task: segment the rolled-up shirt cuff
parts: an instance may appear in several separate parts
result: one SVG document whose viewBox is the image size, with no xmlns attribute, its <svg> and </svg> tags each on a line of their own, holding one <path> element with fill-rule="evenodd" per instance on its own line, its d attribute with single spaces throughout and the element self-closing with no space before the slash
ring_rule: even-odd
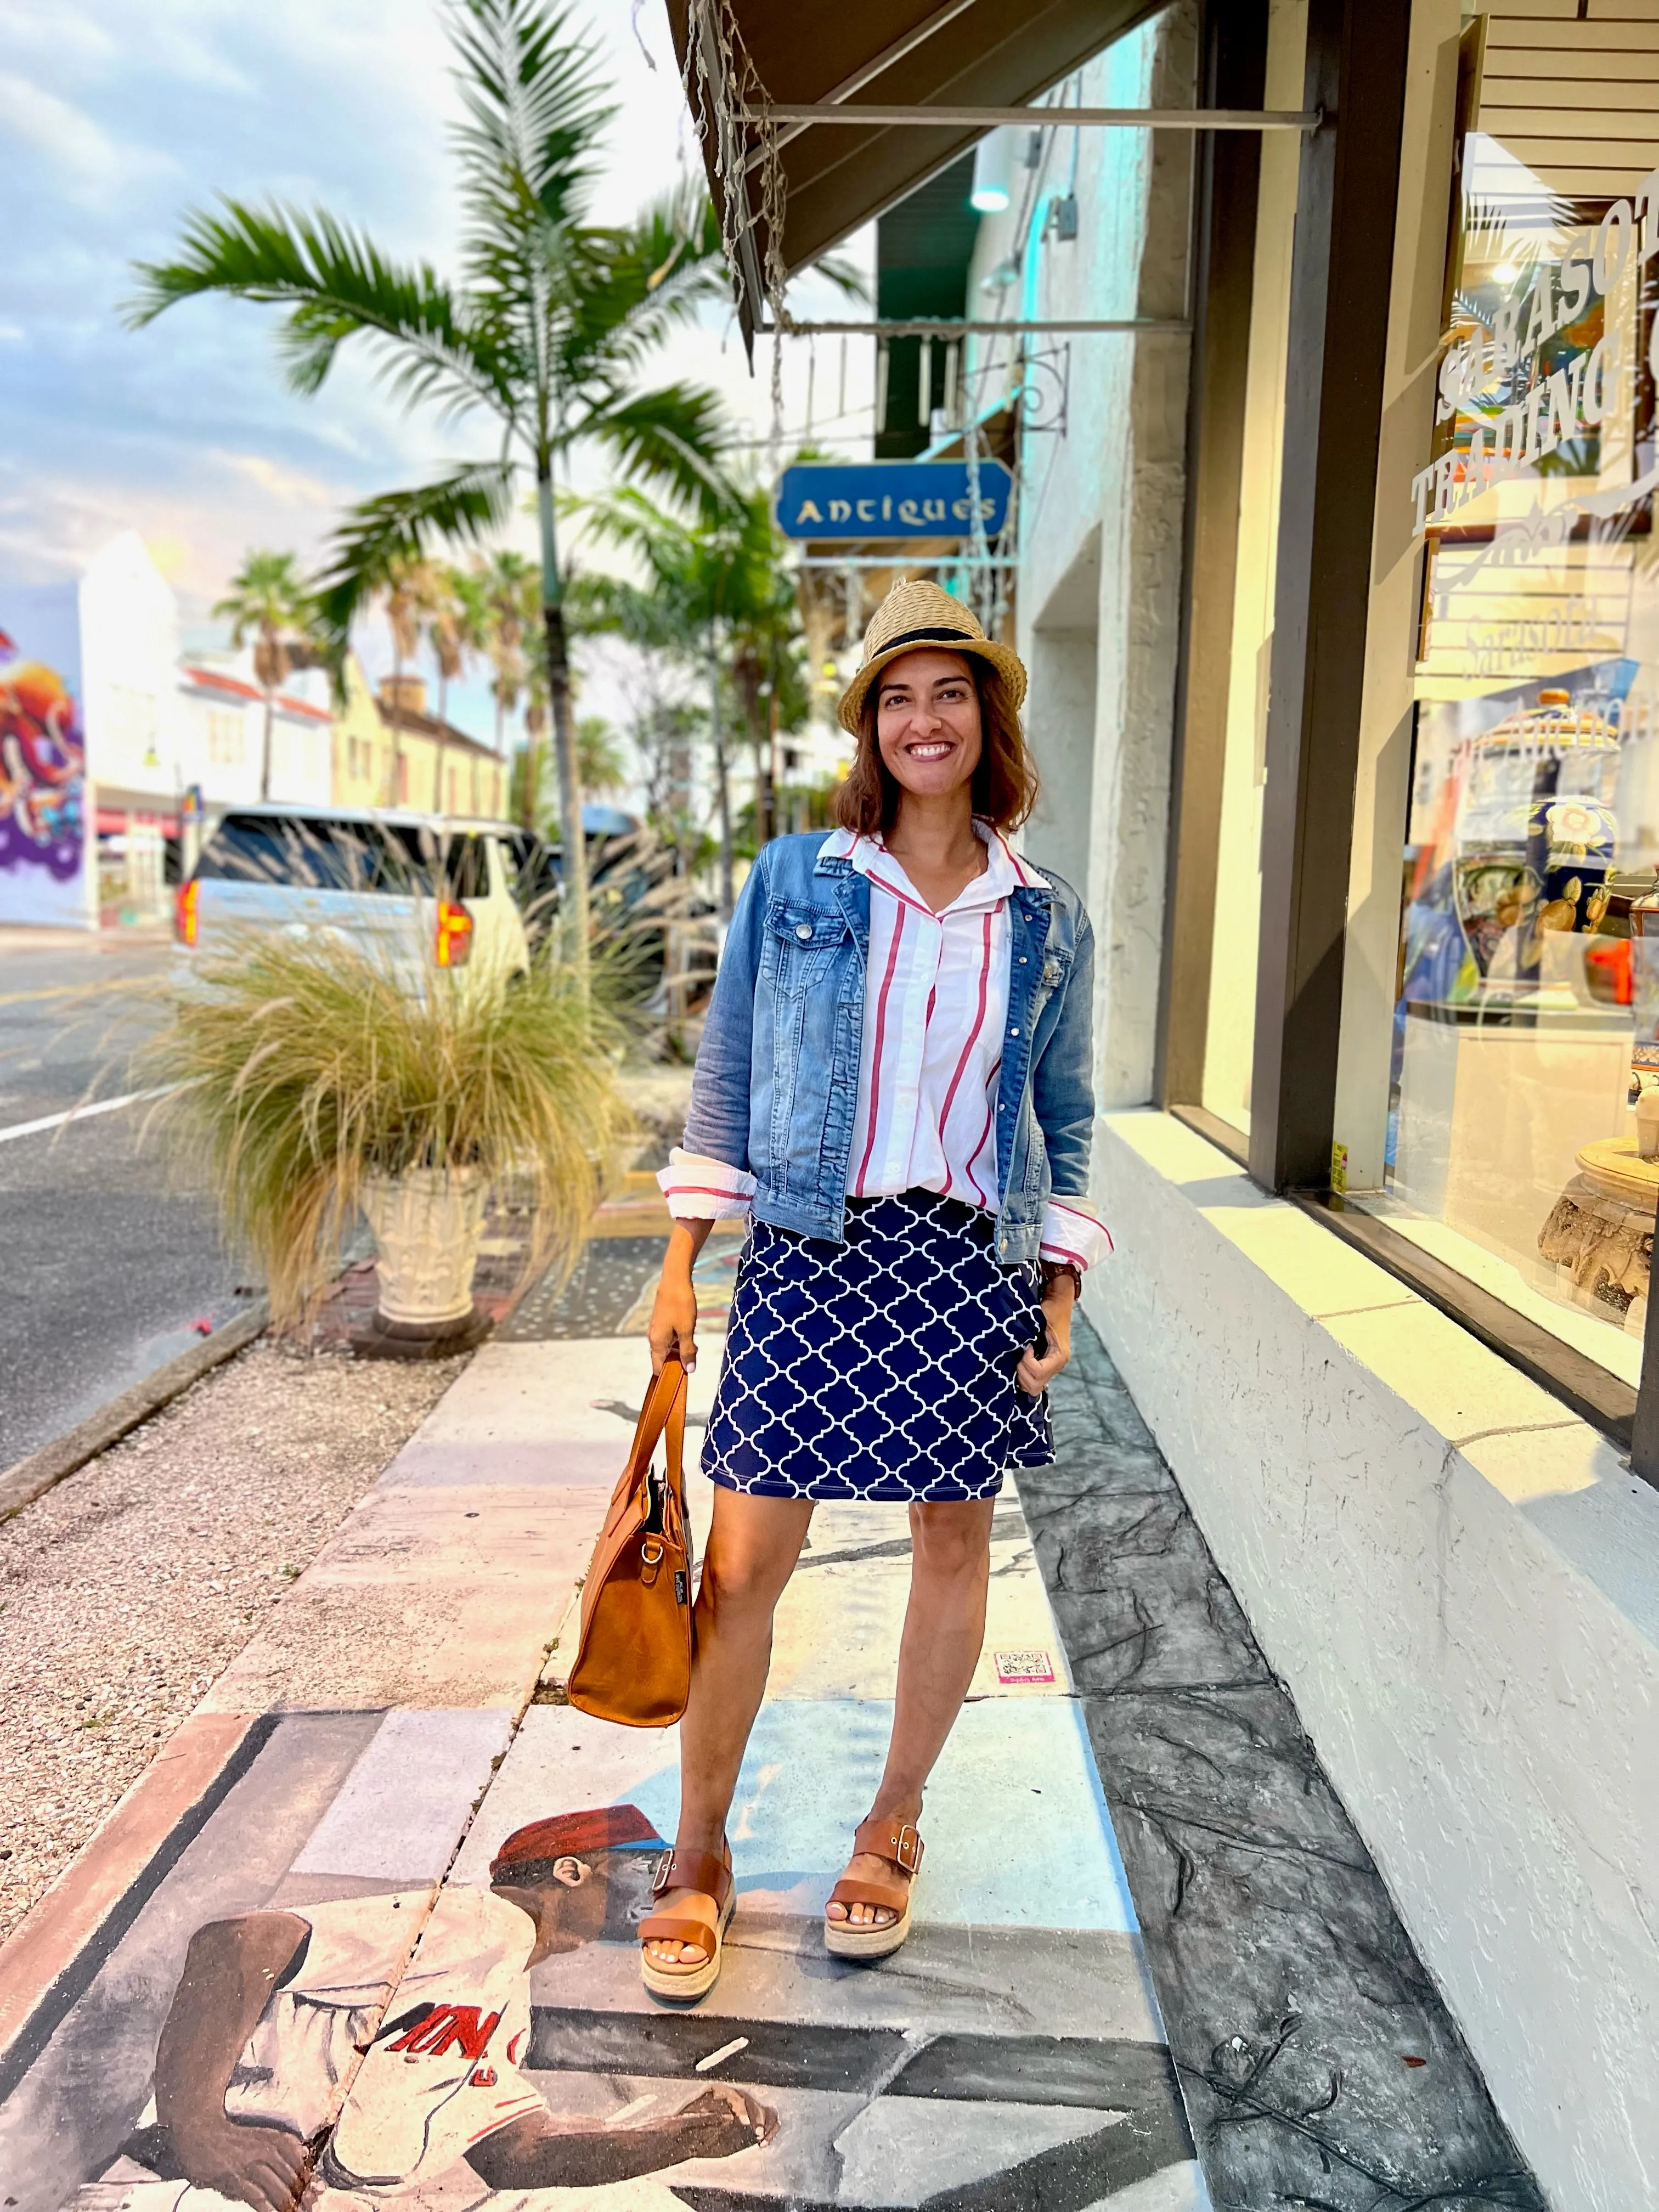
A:
<svg viewBox="0 0 1659 2212">
<path fill-rule="evenodd" d="M 690 1153 L 677 1146 L 671 1152 L 670 1164 L 658 1173 L 657 1181 L 666 1200 L 673 1218 L 714 1220 L 740 1218 L 748 1212 L 757 1185 L 755 1176 L 715 1158 Z"/>
<path fill-rule="evenodd" d="M 1042 1260 L 1073 1265 L 1084 1271 L 1104 1260 L 1114 1249 L 1111 1237 L 1088 1200 L 1071 1198 L 1049 1200 L 1042 1227 L 1040 1254 Z"/>
</svg>

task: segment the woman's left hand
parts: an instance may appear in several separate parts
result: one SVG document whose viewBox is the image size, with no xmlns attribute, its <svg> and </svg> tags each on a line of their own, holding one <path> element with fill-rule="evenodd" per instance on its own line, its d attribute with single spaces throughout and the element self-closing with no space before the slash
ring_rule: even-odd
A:
<svg viewBox="0 0 1659 2212">
<path fill-rule="evenodd" d="M 1039 1359 L 1034 1345 L 1025 1349 L 1018 1365 L 1016 1378 L 1019 1388 L 1032 1396 L 1039 1395 L 1069 1362 L 1074 1290 L 1070 1275 L 1057 1276 L 1047 1289 L 1042 1300 L 1048 1343 L 1048 1352 Z"/>
</svg>

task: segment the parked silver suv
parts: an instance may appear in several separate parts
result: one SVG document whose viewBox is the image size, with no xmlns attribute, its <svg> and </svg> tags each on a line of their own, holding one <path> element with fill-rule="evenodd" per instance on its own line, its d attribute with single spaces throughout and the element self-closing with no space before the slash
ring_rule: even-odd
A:
<svg viewBox="0 0 1659 2212">
<path fill-rule="evenodd" d="M 231 935 L 250 930 L 343 938 L 412 976 L 432 967 L 522 971 L 530 965 L 530 942 L 519 890 L 545 897 L 545 886 L 520 885 L 525 839 L 507 825 L 403 812 L 358 812 L 266 805 L 237 808 L 219 818 L 175 900 L 175 938 L 181 946 L 205 952 L 223 947 Z"/>
</svg>

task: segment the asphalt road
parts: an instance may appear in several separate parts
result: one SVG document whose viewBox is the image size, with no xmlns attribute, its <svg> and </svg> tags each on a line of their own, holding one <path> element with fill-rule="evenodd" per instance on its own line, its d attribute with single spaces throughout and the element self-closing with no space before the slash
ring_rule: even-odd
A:
<svg viewBox="0 0 1659 2212">
<path fill-rule="evenodd" d="M 12 1134 L 22 1125 L 76 1109 L 89 1094 L 112 1098 L 134 1089 L 125 1062 L 154 1012 L 144 1003 L 145 983 L 164 972 L 171 953 L 163 946 L 16 951 L 10 933 L 0 958 L 0 1469 L 56 1437 L 118 1393 L 198 1341 L 198 1319 L 221 1323 L 246 1300 L 235 1295 L 242 1273 L 222 1246 L 212 1204 L 155 1142 L 139 1146 L 145 1108 L 137 1104 L 31 1133 Z"/>
</svg>

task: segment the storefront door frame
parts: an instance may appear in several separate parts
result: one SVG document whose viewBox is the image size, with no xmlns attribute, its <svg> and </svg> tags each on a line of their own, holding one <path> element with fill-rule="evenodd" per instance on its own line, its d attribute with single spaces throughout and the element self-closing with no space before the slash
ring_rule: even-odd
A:
<svg viewBox="0 0 1659 2212">
<path fill-rule="evenodd" d="M 1253 1179 L 1270 1191 L 1323 1189 L 1330 1184 L 1348 892 L 1395 228 L 1407 76 L 1410 0 L 1310 0 L 1305 101 L 1327 118 L 1303 143 L 1293 258 L 1262 842 L 1262 884 L 1249 1163 Z"/>
</svg>

